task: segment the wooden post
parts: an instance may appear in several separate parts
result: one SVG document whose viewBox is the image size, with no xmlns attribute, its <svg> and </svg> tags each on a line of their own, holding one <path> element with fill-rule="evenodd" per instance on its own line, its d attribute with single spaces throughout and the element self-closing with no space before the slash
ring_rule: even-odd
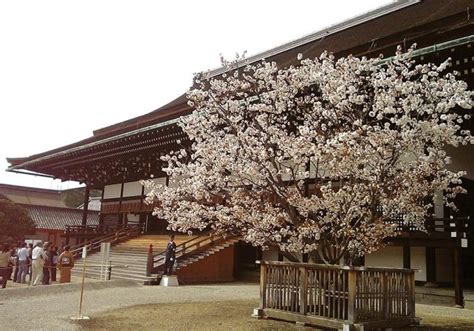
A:
<svg viewBox="0 0 474 331">
<path fill-rule="evenodd" d="M 388 296 L 387 272 L 382 272 L 382 286 L 383 296 L 382 307 L 384 319 L 389 319 L 390 315 L 390 308 L 389 303 L 390 299 Z"/>
<path fill-rule="evenodd" d="M 82 220 L 82 225 L 85 226 L 87 225 L 88 207 L 90 191 L 90 189 L 88 185 L 87 184 L 85 188 L 84 199 L 83 211 Z"/>
<path fill-rule="evenodd" d="M 266 297 L 267 277 L 267 266 L 262 262 L 260 269 L 260 309 L 265 309 L 266 307 Z"/>
<path fill-rule="evenodd" d="M 352 269 L 348 271 L 348 311 L 347 318 L 350 325 L 352 325 L 357 321 L 356 310 L 355 312 L 356 300 L 356 288 L 357 274 L 356 270 Z"/>
<path fill-rule="evenodd" d="M 147 255 L 147 261 L 146 274 L 148 277 L 151 276 L 151 271 L 152 273 L 154 259 L 153 252 L 153 245 L 151 244 L 150 243 Z"/>
<path fill-rule="evenodd" d="M 455 305 L 459 307 L 464 307 L 463 285 L 462 276 L 462 271 L 461 252 L 461 248 L 459 247 L 455 247 L 453 251 L 454 263 L 454 279 L 455 301 Z"/>
<path fill-rule="evenodd" d="M 409 243 L 407 243 L 403 245 L 403 268 L 410 269 L 411 267 L 411 252 L 410 248 Z"/>
<path fill-rule="evenodd" d="M 427 281 L 426 286 L 431 286 L 435 285 L 436 281 L 436 248 L 434 247 L 426 247 L 426 273 Z"/>
<path fill-rule="evenodd" d="M 411 302 L 410 309 L 410 313 L 409 317 L 414 318 L 415 318 L 416 314 L 415 313 L 416 306 L 415 305 L 416 298 L 415 297 L 415 273 L 413 270 L 412 273 L 410 275 L 410 304 Z"/>
<path fill-rule="evenodd" d="M 307 312 L 307 306 L 308 286 L 308 281 L 307 272 L 305 267 L 301 267 L 299 268 L 301 284 L 300 285 L 300 296 L 299 301 L 300 309 L 300 313 L 305 315 Z"/>
</svg>

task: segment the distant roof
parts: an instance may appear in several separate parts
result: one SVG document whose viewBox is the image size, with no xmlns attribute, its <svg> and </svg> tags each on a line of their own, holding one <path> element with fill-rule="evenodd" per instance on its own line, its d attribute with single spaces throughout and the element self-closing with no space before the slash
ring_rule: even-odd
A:
<svg viewBox="0 0 474 331">
<path fill-rule="evenodd" d="M 89 199 L 88 206 L 88 210 L 95 211 L 100 211 L 101 209 L 101 197 L 90 197 Z M 81 205 L 76 208 L 78 209 L 84 209 L 84 204 L 81 204 Z"/>
<path fill-rule="evenodd" d="M 82 225 L 82 215 L 83 211 L 79 209 L 69 208 L 62 208 L 43 206 L 38 206 L 23 204 L 18 204 L 27 210 L 29 215 L 36 224 L 37 229 L 61 230 L 65 230 L 66 225 Z M 99 225 L 99 213 L 96 211 L 88 211 L 87 225 Z"/>
<path fill-rule="evenodd" d="M 66 208 L 66 206 L 61 195 L 61 191 L 57 190 L 45 189 L 21 186 L 12 185 L 6 184 L 0 184 L 0 194 L 5 197 L 9 200 L 15 203 L 20 204 L 37 205 L 53 207 L 59 207 Z"/>
</svg>

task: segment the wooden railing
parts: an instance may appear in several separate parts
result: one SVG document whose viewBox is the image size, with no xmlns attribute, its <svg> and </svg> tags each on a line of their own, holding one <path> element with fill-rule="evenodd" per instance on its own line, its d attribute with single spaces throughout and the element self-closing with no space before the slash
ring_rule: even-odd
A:
<svg viewBox="0 0 474 331">
<path fill-rule="evenodd" d="M 206 249 L 212 246 L 229 239 L 229 238 L 233 238 L 236 236 L 230 236 L 224 237 L 205 234 L 200 236 L 195 237 L 176 246 L 175 256 L 177 261 L 178 261 L 190 255 Z M 148 253 L 148 259 L 146 273 L 147 276 L 158 273 L 164 269 L 166 250 L 160 252 L 156 254 L 153 253 L 153 247 L 151 244 Z"/>
<path fill-rule="evenodd" d="M 113 245 L 123 241 L 137 236 L 143 233 L 144 228 L 144 224 L 135 224 L 131 225 L 128 225 L 118 228 L 115 232 L 109 233 L 77 245 L 71 246 L 70 250 L 75 258 L 80 258 L 84 246 L 89 254 L 100 249 L 101 243 L 109 242 Z"/>
<path fill-rule="evenodd" d="M 64 234 L 73 237 L 77 236 L 92 235 L 102 235 L 114 232 L 120 229 L 126 227 L 131 226 L 133 227 L 138 225 L 134 224 L 128 224 L 126 225 L 66 225 L 65 229 Z"/>
<path fill-rule="evenodd" d="M 429 218 L 425 220 L 424 225 L 426 230 L 429 234 L 433 233 L 438 234 L 443 233 L 450 237 L 452 233 L 472 235 L 474 232 L 474 228 L 471 224 L 469 217 L 457 217 L 453 218 Z M 403 217 L 387 220 L 388 223 L 397 225 L 397 231 L 402 232 L 417 232 L 421 230 L 413 223 L 411 222 L 404 222 Z"/>
<path fill-rule="evenodd" d="M 343 326 L 364 325 L 368 327 L 393 327 L 407 325 L 416 322 L 415 313 L 414 270 L 404 269 L 374 268 L 333 266 L 303 263 L 256 261 L 261 264 L 260 293 L 260 312 L 269 317 L 306 323 L 328 328 L 343 328 Z"/>
</svg>

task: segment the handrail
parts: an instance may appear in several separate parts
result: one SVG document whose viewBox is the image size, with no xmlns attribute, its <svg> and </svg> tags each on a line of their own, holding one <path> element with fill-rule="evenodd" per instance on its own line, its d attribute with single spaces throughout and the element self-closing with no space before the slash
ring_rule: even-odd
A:
<svg viewBox="0 0 474 331">
<path fill-rule="evenodd" d="M 83 247 L 86 247 L 87 252 L 91 252 L 100 248 L 101 243 L 106 242 L 110 242 L 114 243 L 137 235 L 141 233 L 143 229 L 143 224 L 131 224 L 118 229 L 117 231 L 105 235 L 80 244 L 75 245 L 71 247 L 70 251 L 75 257 L 81 253 Z"/>
<path fill-rule="evenodd" d="M 236 237 L 235 235 L 225 237 L 205 234 L 205 235 L 198 236 L 191 239 L 178 245 L 177 245 L 175 253 L 176 260 L 181 259 L 185 257 L 191 253 L 195 253 L 199 249 L 203 249 L 223 240 L 228 240 L 228 239 Z M 152 260 L 150 260 L 150 265 L 147 269 L 147 273 L 148 275 L 155 271 L 164 265 L 166 250 L 160 252 L 152 255 Z"/>
</svg>

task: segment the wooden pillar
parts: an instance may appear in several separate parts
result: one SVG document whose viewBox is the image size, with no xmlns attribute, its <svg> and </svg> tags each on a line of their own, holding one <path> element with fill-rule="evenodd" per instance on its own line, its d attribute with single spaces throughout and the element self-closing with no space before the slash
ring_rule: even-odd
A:
<svg viewBox="0 0 474 331">
<path fill-rule="evenodd" d="M 154 263 L 153 246 L 154 245 L 150 244 L 149 247 L 147 255 L 147 259 L 146 274 L 149 278 L 150 277 L 153 270 Z"/>
<path fill-rule="evenodd" d="M 426 282 L 427 280 L 426 286 L 431 286 L 435 285 L 436 281 L 436 248 L 434 247 L 426 247 L 425 255 L 426 261 Z"/>
<path fill-rule="evenodd" d="M 122 204 L 124 188 L 124 184 L 122 181 L 121 185 L 121 189 L 119 203 L 119 227 L 123 226 L 124 224 L 124 213 L 122 211 Z"/>
<path fill-rule="evenodd" d="M 411 254 L 410 245 L 407 243 L 403 245 L 403 268 L 410 269 L 411 267 Z"/>
<path fill-rule="evenodd" d="M 357 272 L 352 269 L 348 271 L 348 303 L 347 310 L 348 308 L 347 316 L 347 320 L 349 324 L 349 328 L 355 323 L 357 322 L 356 309 L 356 290 Z"/>
<path fill-rule="evenodd" d="M 104 186 L 101 193 L 101 205 L 99 213 L 99 231 L 102 232 L 104 231 L 104 215 L 102 214 L 103 204 L 104 198 L 105 186 Z"/>
<path fill-rule="evenodd" d="M 260 269 L 260 309 L 265 309 L 267 304 L 266 299 L 266 295 L 267 291 L 266 286 L 267 288 L 267 267 L 266 265 L 262 263 Z"/>
<path fill-rule="evenodd" d="M 82 224 L 83 226 L 87 225 L 88 207 L 90 191 L 90 189 L 88 185 L 87 184 L 85 188 L 84 199 L 83 211 L 82 220 Z"/>
<path fill-rule="evenodd" d="M 456 246 L 453 250 L 454 268 L 454 279 L 455 301 L 455 305 L 458 307 L 464 307 L 463 284 L 462 266 L 461 255 L 461 248 Z"/>
</svg>

